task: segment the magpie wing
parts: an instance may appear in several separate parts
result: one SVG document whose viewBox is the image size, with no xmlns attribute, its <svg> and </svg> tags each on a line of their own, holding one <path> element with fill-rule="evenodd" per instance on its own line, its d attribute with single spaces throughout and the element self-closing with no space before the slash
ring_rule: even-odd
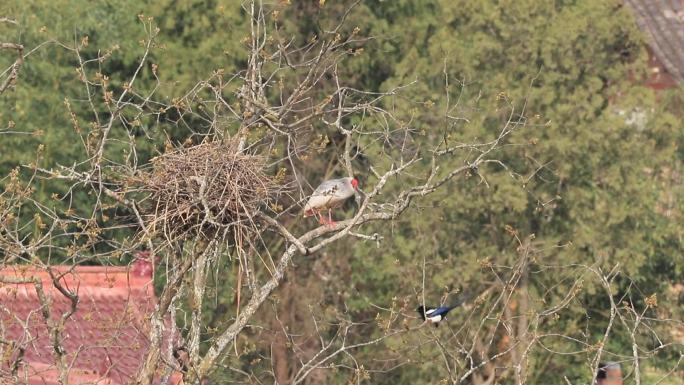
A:
<svg viewBox="0 0 684 385">
<path fill-rule="evenodd" d="M 452 308 L 453 307 L 440 307 L 438 308 L 433 310 L 433 313 L 430 315 L 438 315 L 443 316 L 449 312 Z"/>
</svg>

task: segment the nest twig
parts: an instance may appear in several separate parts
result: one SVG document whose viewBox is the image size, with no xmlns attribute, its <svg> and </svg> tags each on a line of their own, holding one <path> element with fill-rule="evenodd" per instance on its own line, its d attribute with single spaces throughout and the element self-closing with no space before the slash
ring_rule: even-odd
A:
<svg viewBox="0 0 684 385">
<path fill-rule="evenodd" d="M 264 169 L 264 157 L 239 152 L 235 141 L 217 141 L 200 144 L 187 148 L 179 148 L 153 159 L 150 171 L 138 175 L 134 182 L 148 196 L 142 206 L 143 216 L 148 228 L 154 233 L 174 238 L 196 235 L 213 236 L 220 232 L 232 232 L 237 243 L 255 235 L 254 216 L 268 205 L 278 187 L 273 177 L 269 176 Z"/>
</svg>

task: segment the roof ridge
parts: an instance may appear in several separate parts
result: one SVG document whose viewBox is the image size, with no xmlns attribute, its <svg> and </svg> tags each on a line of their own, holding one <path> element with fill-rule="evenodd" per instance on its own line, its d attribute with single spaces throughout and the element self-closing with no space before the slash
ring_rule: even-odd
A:
<svg viewBox="0 0 684 385">
<path fill-rule="evenodd" d="M 84 288 L 96 288 L 113 289 L 114 287 L 125 288 L 144 288 L 150 286 L 153 280 L 152 276 L 135 274 L 133 270 L 133 266 L 79 266 L 53 265 L 48 267 L 60 276 L 59 280 L 69 289 Z M 41 279 L 44 283 L 46 287 L 55 287 L 51 284 L 52 278 L 46 269 L 27 265 L 13 265 L 0 269 L 0 276 L 27 277 L 35 277 Z M 31 285 L 29 284 L 13 284 L 16 285 Z"/>
</svg>

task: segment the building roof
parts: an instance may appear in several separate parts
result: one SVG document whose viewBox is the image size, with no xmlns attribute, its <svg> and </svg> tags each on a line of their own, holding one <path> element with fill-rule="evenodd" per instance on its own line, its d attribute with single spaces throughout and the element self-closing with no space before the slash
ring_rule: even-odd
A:
<svg viewBox="0 0 684 385">
<path fill-rule="evenodd" d="M 635 14 L 638 26 L 647 35 L 649 46 L 660 62 L 662 62 L 668 73 L 681 85 L 684 81 L 684 0 L 625 0 Z"/>
<path fill-rule="evenodd" d="M 140 261 L 131 269 L 124 267 L 78 266 L 52 266 L 52 270 L 64 287 L 78 294 L 79 300 L 76 311 L 67 321 L 62 334 L 62 346 L 68 354 L 68 361 L 72 366 L 70 373 L 70 383 L 85 383 L 103 385 L 127 385 L 135 376 L 149 345 L 149 316 L 157 302 L 152 287 L 151 263 Z M 25 349 L 22 361 L 26 364 L 18 373 L 28 373 L 30 379 L 29 384 L 57 384 L 57 370 L 54 363 L 52 344 L 49 339 L 47 324 L 41 312 L 42 307 L 33 284 L 0 284 L 0 337 Z M 56 320 L 70 308 L 71 302 L 55 288 L 47 271 L 25 266 L 14 266 L 0 270 L 0 276 L 20 278 L 36 277 L 42 281 L 46 296 L 51 299 L 51 318 Z M 0 362 L 0 373 L 8 369 L 6 363 Z"/>
</svg>

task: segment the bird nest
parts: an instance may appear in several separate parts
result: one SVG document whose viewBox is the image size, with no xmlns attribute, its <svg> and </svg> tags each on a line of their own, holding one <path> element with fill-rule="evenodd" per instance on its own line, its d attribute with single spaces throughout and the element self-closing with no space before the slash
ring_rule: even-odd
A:
<svg viewBox="0 0 684 385">
<path fill-rule="evenodd" d="M 253 221 L 255 214 L 267 207 L 278 187 L 273 177 L 269 176 L 265 170 L 265 159 L 259 156 L 243 153 L 237 150 L 237 143 L 233 141 L 216 141 L 201 144 L 187 148 L 179 148 L 153 159 L 151 163 L 151 170 L 140 174 L 136 178 L 136 184 L 148 196 L 140 207 L 148 230 L 155 234 L 163 234 L 166 238 L 193 235 L 200 235 L 211 237 L 221 233 L 232 232 L 234 236 L 241 238 L 252 236 L 257 231 Z"/>
</svg>

